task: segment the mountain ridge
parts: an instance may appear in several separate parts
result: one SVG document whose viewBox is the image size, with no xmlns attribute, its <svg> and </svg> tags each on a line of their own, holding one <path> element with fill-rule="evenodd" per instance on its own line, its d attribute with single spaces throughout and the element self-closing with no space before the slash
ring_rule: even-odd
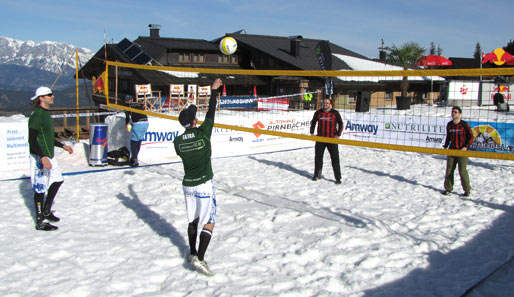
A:
<svg viewBox="0 0 514 297">
<path fill-rule="evenodd" d="M 79 68 L 92 58 L 94 52 L 86 48 L 78 48 L 65 42 L 45 41 L 38 43 L 31 41 L 24 41 L 2 36 L 0 36 L 0 113 L 18 113 L 26 114 L 31 111 L 30 98 L 34 94 L 34 90 L 40 86 L 49 86 L 56 94 L 56 106 L 63 107 L 71 107 L 76 105 L 75 77 L 75 50 L 79 53 Z M 84 85 L 81 81 L 79 95 L 81 104 L 89 103 L 85 96 Z"/>
</svg>

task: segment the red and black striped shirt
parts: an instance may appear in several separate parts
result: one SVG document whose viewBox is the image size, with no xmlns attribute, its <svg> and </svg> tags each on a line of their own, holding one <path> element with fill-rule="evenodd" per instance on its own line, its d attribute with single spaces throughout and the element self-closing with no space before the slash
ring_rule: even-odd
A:
<svg viewBox="0 0 514 297">
<path fill-rule="evenodd" d="M 457 124 L 452 121 L 448 122 L 446 130 L 447 132 L 444 148 L 457 149 L 459 150 L 464 147 L 469 148 L 473 142 L 474 138 L 469 124 L 462 120 Z"/>
<path fill-rule="evenodd" d="M 310 124 L 310 133 L 313 134 L 315 129 L 316 123 L 318 123 L 317 136 L 332 137 L 336 137 L 334 135 L 341 136 L 343 125 L 342 119 L 338 111 L 334 109 L 332 109 L 326 112 L 322 109 L 316 111 Z"/>
</svg>

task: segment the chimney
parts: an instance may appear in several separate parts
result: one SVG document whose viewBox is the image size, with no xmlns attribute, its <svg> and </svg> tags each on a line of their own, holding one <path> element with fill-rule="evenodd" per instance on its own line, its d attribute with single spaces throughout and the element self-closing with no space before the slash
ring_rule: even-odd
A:
<svg viewBox="0 0 514 297">
<path fill-rule="evenodd" d="M 156 24 L 149 24 L 148 26 L 150 29 L 150 37 L 160 37 L 159 31 L 160 29 L 160 25 Z"/>
<path fill-rule="evenodd" d="M 296 36 L 291 36 L 289 37 L 290 41 L 290 50 L 291 54 L 295 57 L 299 57 L 300 55 L 300 47 L 303 39 L 304 38 L 300 35 Z"/>
</svg>

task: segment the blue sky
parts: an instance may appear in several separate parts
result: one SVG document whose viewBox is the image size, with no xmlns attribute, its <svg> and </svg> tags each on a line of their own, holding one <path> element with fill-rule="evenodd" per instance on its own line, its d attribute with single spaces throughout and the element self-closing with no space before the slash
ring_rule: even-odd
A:
<svg viewBox="0 0 514 297">
<path fill-rule="evenodd" d="M 284 36 L 301 35 L 307 38 L 328 40 L 348 49 L 372 58 L 377 57 L 382 38 L 386 46 L 397 45 L 413 40 L 428 49 L 432 41 L 442 48 L 444 57 L 472 57 L 477 41 L 485 52 L 489 52 L 514 40 L 514 19 L 511 15 L 514 10 L 514 0 L 486 1 L 469 0 L 445 1 L 437 0 L 420 2 L 409 0 L 386 1 L 306 0 L 288 1 L 266 0 L 248 1 L 242 0 L 144 1 L 126 0 L 122 1 L 18 0 L 0 0 L 0 35 L 21 40 L 64 42 L 97 51 L 104 43 L 104 29 L 108 41 L 118 42 L 125 37 L 132 40 L 149 34 L 148 24 L 161 24 L 160 37 L 196 38 L 210 40 L 243 29 L 249 34 Z"/>
</svg>

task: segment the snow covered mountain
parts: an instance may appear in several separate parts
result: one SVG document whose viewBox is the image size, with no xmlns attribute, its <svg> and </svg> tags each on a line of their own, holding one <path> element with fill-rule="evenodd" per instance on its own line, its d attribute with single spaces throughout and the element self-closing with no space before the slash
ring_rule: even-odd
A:
<svg viewBox="0 0 514 297">
<path fill-rule="evenodd" d="M 51 86 L 58 99 L 57 107 L 75 106 L 75 46 L 60 42 L 47 41 L 39 43 L 31 41 L 22 41 L 0 36 L 0 115 L 4 112 L 20 112 L 25 113 L 30 112 L 29 98 L 33 95 L 35 89 L 40 86 Z M 82 66 L 95 54 L 87 48 L 77 48 L 79 55 L 79 60 Z M 86 96 L 82 95 L 81 99 L 86 100 Z M 59 75 L 63 69 L 63 74 Z M 80 92 L 84 92 L 83 87 Z"/>
<path fill-rule="evenodd" d="M 60 73 L 64 65 L 75 70 L 75 59 L 74 57 L 75 49 L 77 49 L 79 54 L 79 60 L 83 66 L 95 53 L 86 48 L 76 48 L 75 46 L 60 42 L 45 41 L 40 43 L 36 43 L 32 41 L 22 41 L 6 37 L 0 36 L 0 64 L 9 64 L 34 68 L 55 73 Z"/>
</svg>

